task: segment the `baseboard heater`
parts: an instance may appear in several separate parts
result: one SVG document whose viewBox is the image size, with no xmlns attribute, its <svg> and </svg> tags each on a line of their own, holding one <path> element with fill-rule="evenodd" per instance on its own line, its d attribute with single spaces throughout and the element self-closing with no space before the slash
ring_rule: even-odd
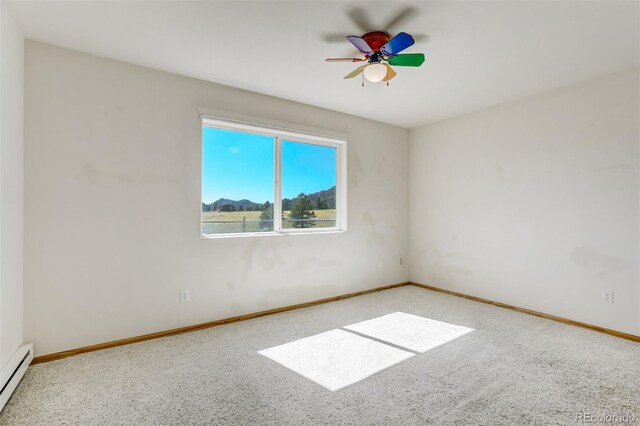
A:
<svg viewBox="0 0 640 426">
<path fill-rule="evenodd" d="M 27 344 L 22 346 L 18 349 L 0 372 L 0 411 L 3 409 L 25 373 L 33 358 L 33 344 Z"/>
</svg>

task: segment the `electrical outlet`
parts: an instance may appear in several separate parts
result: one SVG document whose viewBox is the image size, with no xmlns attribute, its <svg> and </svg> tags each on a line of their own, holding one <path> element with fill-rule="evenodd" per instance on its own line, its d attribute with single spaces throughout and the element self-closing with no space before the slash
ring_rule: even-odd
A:
<svg viewBox="0 0 640 426">
<path fill-rule="evenodd" d="M 404 260 L 402 256 L 398 256 L 398 265 L 402 266 L 404 264 Z"/>
<path fill-rule="evenodd" d="M 613 291 L 611 290 L 607 290 L 603 289 L 601 293 L 601 299 L 603 303 L 607 303 L 612 304 L 613 302 Z"/>
<path fill-rule="evenodd" d="M 382 271 L 384 266 L 384 265 L 381 261 L 379 264 L 379 270 Z"/>
<path fill-rule="evenodd" d="M 189 290 L 181 290 L 180 293 L 180 301 L 183 303 L 189 302 L 189 298 L 190 298 L 189 294 Z"/>
</svg>

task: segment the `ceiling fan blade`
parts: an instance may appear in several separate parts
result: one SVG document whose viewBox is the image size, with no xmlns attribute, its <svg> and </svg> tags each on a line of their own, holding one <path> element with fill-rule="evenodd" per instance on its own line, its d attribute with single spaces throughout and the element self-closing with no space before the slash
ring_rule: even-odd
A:
<svg viewBox="0 0 640 426">
<path fill-rule="evenodd" d="M 347 15 L 356 26 L 364 33 L 368 32 L 373 30 L 373 27 L 367 16 L 365 10 L 361 8 L 353 8 L 347 12 Z"/>
<path fill-rule="evenodd" d="M 425 55 L 422 53 L 414 53 L 410 54 L 403 54 L 392 56 L 388 59 L 388 64 L 396 66 L 409 66 L 416 67 L 421 66 L 425 59 Z"/>
<path fill-rule="evenodd" d="M 387 31 L 391 31 L 393 28 L 398 27 L 414 16 L 417 16 L 418 12 L 415 8 L 411 7 L 407 7 L 394 16 L 383 28 Z"/>
<path fill-rule="evenodd" d="M 387 67 L 387 73 L 383 81 L 388 81 L 394 78 L 397 74 L 387 63 L 383 64 Z"/>
<path fill-rule="evenodd" d="M 325 61 L 328 62 L 360 62 L 365 61 L 365 59 L 359 58 L 326 58 Z"/>
<path fill-rule="evenodd" d="M 345 76 L 344 79 L 348 79 L 356 77 L 358 75 L 363 72 L 367 65 L 363 65 L 357 68 L 353 71 Z"/>
<path fill-rule="evenodd" d="M 415 42 L 412 36 L 404 32 L 400 32 L 385 44 L 380 50 L 381 53 L 386 56 L 395 55 L 414 44 Z"/>
<path fill-rule="evenodd" d="M 353 35 L 349 35 L 351 36 L 347 36 L 347 39 L 361 52 L 367 55 L 371 55 L 374 53 L 370 46 L 369 46 L 365 40 L 360 37 Z"/>
</svg>

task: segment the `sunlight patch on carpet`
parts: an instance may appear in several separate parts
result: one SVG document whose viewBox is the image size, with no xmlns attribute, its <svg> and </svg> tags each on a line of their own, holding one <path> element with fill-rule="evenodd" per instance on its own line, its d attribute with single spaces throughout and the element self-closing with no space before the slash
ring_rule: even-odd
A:
<svg viewBox="0 0 640 426">
<path fill-rule="evenodd" d="M 396 364 L 414 356 L 413 354 L 343 330 L 335 329 L 326 332 L 260 351 L 258 353 L 309 379 L 331 391 L 335 391 L 355 383 Z"/>
<path fill-rule="evenodd" d="M 475 330 L 474 329 L 413 315 L 400 312 L 397 312 L 347 326 L 343 328 L 411 350 L 422 353 L 452 341 Z"/>
</svg>

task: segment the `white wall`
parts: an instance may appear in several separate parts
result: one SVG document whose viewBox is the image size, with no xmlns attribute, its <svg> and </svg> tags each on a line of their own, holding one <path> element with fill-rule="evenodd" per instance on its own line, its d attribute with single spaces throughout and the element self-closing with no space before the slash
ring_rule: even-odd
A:
<svg viewBox="0 0 640 426">
<path fill-rule="evenodd" d="M 23 311 L 22 292 L 22 218 L 23 184 L 23 140 L 22 136 L 23 114 L 23 67 L 24 38 L 2 2 L 0 2 L 0 134 L 0 368 L 3 367 L 22 343 L 22 315 Z"/>
<path fill-rule="evenodd" d="M 639 103 L 640 89 L 638 68 L 413 130 L 410 134 L 410 224 L 411 280 L 630 333 L 640 334 L 639 225 Z M 601 304 L 601 289 L 614 289 L 614 305 Z"/>
<path fill-rule="evenodd" d="M 396 261 L 398 255 L 408 250 L 408 131 L 335 112 L 156 71 L 29 41 L 25 52 L 25 338 L 33 342 L 38 355 L 361 290 L 408 280 L 408 274 Z M 291 127 L 324 129 L 348 134 L 349 230 L 344 234 L 200 240 L 199 236 L 201 136 L 199 111 L 207 108 L 284 123 Z M 191 289 L 191 303 L 179 303 L 179 289 Z M 385 262 L 384 271 L 378 272 L 378 262 Z"/>
<path fill-rule="evenodd" d="M 22 223 L 23 217 L 23 63 L 24 40 L 22 34 L 5 8 L 4 2 L 0 2 L 0 190 L 0 368 L 4 367 L 9 359 L 23 342 L 23 294 L 22 271 L 23 237 Z"/>
</svg>

